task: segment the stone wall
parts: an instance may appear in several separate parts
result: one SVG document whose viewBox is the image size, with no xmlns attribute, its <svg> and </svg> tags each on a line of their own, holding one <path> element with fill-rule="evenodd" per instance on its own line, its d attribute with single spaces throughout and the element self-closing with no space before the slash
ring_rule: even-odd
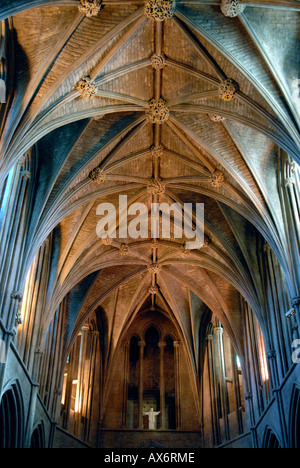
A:
<svg viewBox="0 0 300 468">
<path fill-rule="evenodd" d="M 185 449 L 192 448 L 202 448 L 201 432 L 177 431 L 142 431 L 124 430 L 120 431 L 114 430 L 102 430 L 100 434 L 100 441 L 99 443 L 101 448 L 155 448 L 170 448 L 174 449 L 185 448 Z"/>
</svg>

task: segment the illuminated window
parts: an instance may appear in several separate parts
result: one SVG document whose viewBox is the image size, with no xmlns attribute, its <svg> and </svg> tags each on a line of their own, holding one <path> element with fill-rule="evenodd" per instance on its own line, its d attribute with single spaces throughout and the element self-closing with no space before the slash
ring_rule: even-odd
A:
<svg viewBox="0 0 300 468">
<path fill-rule="evenodd" d="M 62 393 L 62 397 L 61 404 L 64 405 L 65 405 L 66 398 L 67 382 L 68 375 L 66 372 L 64 375 L 63 388 Z"/>
<path fill-rule="evenodd" d="M 1 192 L 0 193 L 1 198 L 0 201 L 0 225 L 2 224 L 4 217 L 6 208 L 12 183 L 13 176 L 14 172 L 14 168 L 12 168 L 6 180 L 6 183 L 1 197 Z"/>
<path fill-rule="evenodd" d="M 79 380 L 73 380 L 72 385 L 71 404 L 71 411 L 72 409 L 75 413 L 79 413 L 80 411 L 80 404 L 79 385 Z"/>
<path fill-rule="evenodd" d="M 260 364 L 262 378 L 263 382 L 265 382 L 269 381 L 269 375 L 267 363 L 266 353 L 264 340 L 262 332 L 259 326 L 258 327 L 258 348 Z"/>
</svg>

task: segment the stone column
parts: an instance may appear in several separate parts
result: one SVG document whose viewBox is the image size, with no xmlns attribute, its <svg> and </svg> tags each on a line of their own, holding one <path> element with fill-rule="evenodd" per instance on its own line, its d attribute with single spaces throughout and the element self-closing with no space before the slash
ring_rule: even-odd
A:
<svg viewBox="0 0 300 468">
<path fill-rule="evenodd" d="M 87 371 L 86 367 L 87 359 L 87 351 L 90 338 L 90 328 L 87 324 L 82 327 L 82 335 L 79 366 L 79 402 L 80 418 L 82 417 L 87 418 L 88 402 L 88 385 L 86 379 Z M 79 425 L 79 433 L 81 438 L 83 438 L 83 427 L 81 423 Z"/>
<path fill-rule="evenodd" d="M 293 325 L 293 337 L 296 337 L 293 339 L 298 339 L 300 336 L 300 296 L 296 297 L 291 300 L 292 309 L 293 308 L 295 313 L 294 314 L 290 314 L 292 315 Z"/>
<path fill-rule="evenodd" d="M 139 358 L 139 368 L 140 372 L 139 379 L 139 429 L 142 430 L 143 428 L 143 392 L 144 394 L 143 387 L 143 370 L 144 354 L 144 350 L 146 343 L 143 341 L 139 341 L 138 345 L 140 349 Z"/>
<path fill-rule="evenodd" d="M 127 412 L 128 389 L 129 377 L 129 357 L 130 343 L 128 342 L 124 342 L 124 374 L 123 395 L 122 416 L 122 428 L 126 428 Z"/>
<path fill-rule="evenodd" d="M 248 391 L 248 392 L 245 393 L 245 401 L 249 402 L 248 403 L 249 408 L 250 422 L 251 426 L 250 428 L 252 435 L 253 444 L 253 448 L 258 448 L 258 443 L 257 434 L 255 426 L 256 425 L 255 420 L 255 415 L 253 403 L 253 393 Z"/>
<path fill-rule="evenodd" d="M 165 391 L 164 370 L 164 351 L 166 346 L 166 342 L 160 342 L 158 345 L 160 349 L 160 401 L 161 423 L 161 428 L 162 430 L 166 429 L 166 412 Z"/>
<path fill-rule="evenodd" d="M 267 354 L 267 357 L 269 361 L 269 366 L 271 371 L 272 381 L 272 388 L 273 390 L 279 387 L 279 380 L 278 371 L 276 363 L 276 357 L 277 355 L 275 351 L 274 350 L 270 350 Z"/>
<path fill-rule="evenodd" d="M 92 418 L 94 401 L 96 397 L 94 393 L 95 387 L 95 373 L 97 354 L 99 338 L 99 332 L 94 330 L 89 332 L 89 353 L 88 376 L 87 382 L 88 380 L 86 399 L 86 416 L 84 426 L 84 430 L 83 434 L 84 436 L 84 440 L 89 440 L 90 433 L 92 422 Z M 96 385 L 98 388 L 99 382 L 97 381 Z"/>
<path fill-rule="evenodd" d="M 220 438 L 220 433 L 218 413 L 216 403 L 217 400 L 215 384 L 215 374 L 214 355 L 213 342 L 214 338 L 214 334 L 207 335 L 208 358 L 208 362 L 210 378 L 210 391 L 211 401 L 212 415 L 211 413 L 212 421 L 214 442 L 214 445 L 219 445 L 221 441 Z"/>
<path fill-rule="evenodd" d="M 25 439 L 25 444 L 24 444 L 26 448 L 30 448 L 32 431 L 36 413 L 36 407 L 38 394 L 39 386 L 38 384 L 32 384 L 31 387 L 31 392 L 29 404 L 29 409 L 27 418 L 25 434 L 26 434 Z"/>
<path fill-rule="evenodd" d="M 179 341 L 175 341 L 174 344 L 174 348 L 175 370 L 175 389 L 176 411 L 176 420 L 177 430 L 180 430 L 182 428 L 181 405 L 181 378 L 180 374 L 181 360 L 181 342 Z"/>
<path fill-rule="evenodd" d="M 227 397 L 227 386 L 225 378 L 226 374 L 223 349 L 223 328 L 219 326 L 214 328 L 214 333 L 217 337 L 216 341 L 218 353 L 219 361 L 219 379 L 221 394 L 221 399 L 223 418 L 224 420 L 225 436 L 227 440 L 230 440 L 230 436 L 228 416 Z"/>
</svg>

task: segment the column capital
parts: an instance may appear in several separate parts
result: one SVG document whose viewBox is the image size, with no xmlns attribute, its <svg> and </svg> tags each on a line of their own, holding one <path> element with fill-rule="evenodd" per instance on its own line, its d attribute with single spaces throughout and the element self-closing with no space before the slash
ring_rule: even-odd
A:
<svg viewBox="0 0 300 468">
<path fill-rule="evenodd" d="M 20 310 L 17 310 L 15 318 L 15 321 L 16 325 L 23 325 L 23 321 L 22 316 Z"/>
<path fill-rule="evenodd" d="M 174 343 L 174 348 L 180 348 L 181 344 L 181 341 L 174 341 L 173 345 Z"/>
<path fill-rule="evenodd" d="M 269 253 L 271 252 L 271 248 L 269 244 L 266 242 L 265 241 L 264 247 L 264 251 L 265 253 Z"/>
<path fill-rule="evenodd" d="M 294 187 L 296 183 L 296 179 L 293 177 L 287 177 L 285 180 L 285 187 L 288 188 L 292 188 Z"/>
<path fill-rule="evenodd" d="M 253 393 L 251 392 L 247 392 L 245 395 L 245 400 L 248 400 L 246 401 L 251 400 L 253 399 Z"/>
<path fill-rule="evenodd" d="M 292 308 L 293 307 L 300 307 L 300 296 L 298 296 L 294 298 L 291 301 Z"/>
<path fill-rule="evenodd" d="M 221 327 L 215 327 L 214 329 L 214 333 L 217 335 L 222 335 L 223 333 L 223 328 Z"/>
<path fill-rule="evenodd" d="M 275 359 L 277 354 L 276 351 L 272 350 L 271 350 L 267 353 L 267 357 L 269 360 L 274 359 Z"/>
<path fill-rule="evenodd" d="M 21 173 L 21 177 L 25 178 L 23 179 L 26 180 L 30 180 L 31 178 L 31 172 L 29 171 L 23 170 Z"/>
<path fill-rule="evenodd" d="M 159 341 L 158 346 L 160 349 L 164 349 L 166 346 L 167 345 L 166 342 L 162 341 L 163 342 L 160 342 Z"/>
<path fill-rule="evenodd" d="M 140 341 L 139 340 L 138 345 L 140 348 L 144 348 L 146 346 L 146 342 L 144 341 Z"/>
<path fill-rule="evenodd" d="M 23 299 L 23 295 L 22 293 L 17 291 L 13 291 L 11 294 L 11 298 L 12 300 L 16 300 L 17 302 L 21 303 Z"/>
<path fill-rule="evenodd" d="M 214 335 L 212 334 L 208 334 L 206 338 L 208 342 L 209 341 L 213 341 L 214 337 Z"/>
</svg>

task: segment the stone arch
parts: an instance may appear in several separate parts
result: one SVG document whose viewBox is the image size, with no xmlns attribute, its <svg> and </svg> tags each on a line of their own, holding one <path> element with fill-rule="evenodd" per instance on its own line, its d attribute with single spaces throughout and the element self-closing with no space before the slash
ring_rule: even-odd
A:
<svg viewBox="0 0 300 468">
<path fill-rule="evenodd" d="M 163 341 L 166 341 L 167 339 L 171 339 L 174 341 L 172 342 L 179 341 L 178 335 L 177 337 L 174 333 L 170 332 L 169 332 L 164 336 Z"/>
<path fill-rule="evenodd" d="M 157 332 L 159 336 L 159 340 L 161 341 L 162 337 L 162 332 L 160 327 L 155 321 L 151 321 L 151 322 L 146 324 L 142 331 L 142 337 L 144 341 L 146 336 L 146 335 L 148 331 L 152 328 L 154 328 Z"/>
<path fill-rule="evenodd" d="M 22 448 L 24 441 L 24 408 L 22 396 L 19 384 L 15 382 L 8 387 L 4 392 L 1 398 L 0 409 L 0 448 Z"/>
<path fill-rule="evenodd" d="M 30 448 L 36 449 L 45 448 L 46 443 L 45 442 L 45 433 L 44 424 L 42 420 L 39 424 L 38 423 L 32 433 L 30 445 Z"/>
<path fill-rule="evenodd" d="M 300 448 L 300 389 L 296 386 L 293 391 L 291 402 L 290 413 L 289 422 L 290 420 L 289 426 L 290 440 L 289 444 L 290 448 Z"/>
<path fill-rule="evenodd" d="M 271 449 L 281 448 L 281 445 L 274 431 L 270 427 L 266 427 L 264 436 L 263 441 L 262 448 L 266 448 Z"/>
</svg>

